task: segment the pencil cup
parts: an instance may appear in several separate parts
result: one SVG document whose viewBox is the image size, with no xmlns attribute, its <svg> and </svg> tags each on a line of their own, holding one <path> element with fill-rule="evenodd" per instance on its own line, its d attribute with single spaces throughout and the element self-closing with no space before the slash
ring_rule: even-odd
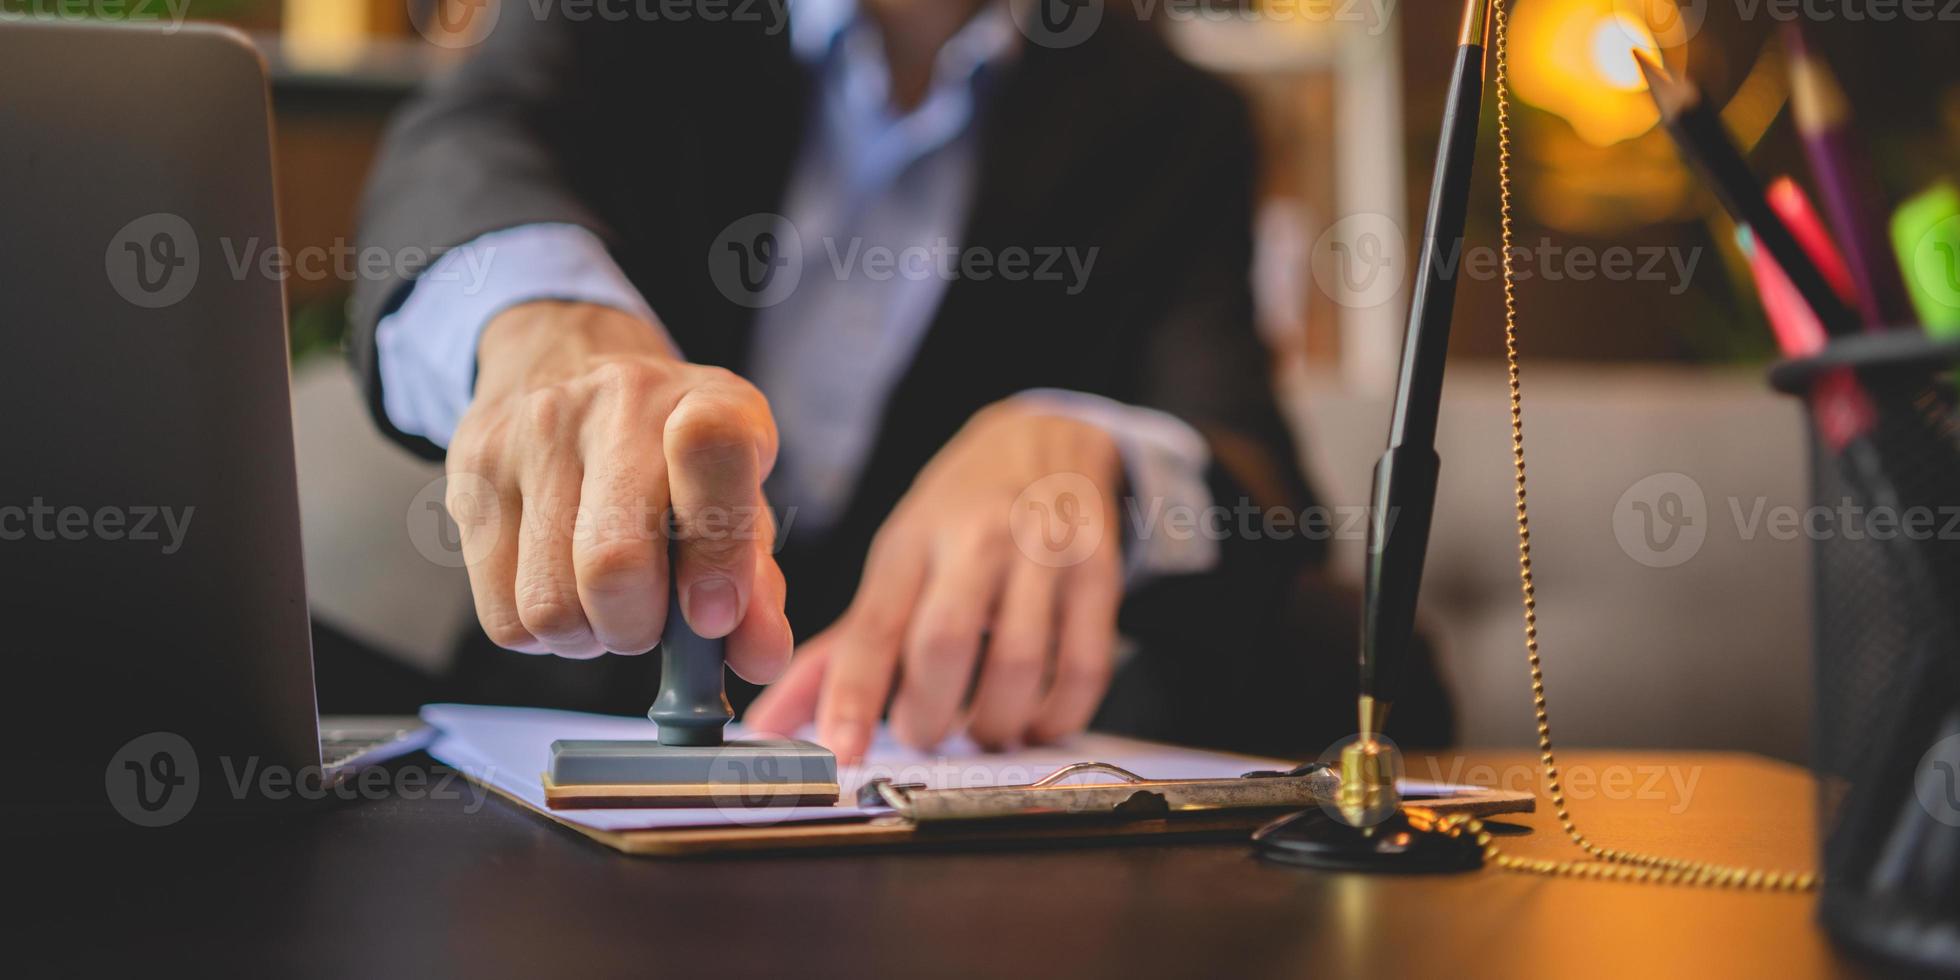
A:
<svg viewBox="0 0 1960 980">
<path fill-rule="evenodd" d="M 1769 376 L 1776 389 L 1804 399 L 1810 412 L 1813 503 L 1833 516 L 1830 534 L 1813 534 L 1815 708 L 1812 755 L 1819 786 L 1818 819 L 1825 882 L 1819 917 L 1836 941 L 1859 953 L 1946 970 L 1960 969 L 1960 421 L 1953 380 L 1960 342 L 1931 340 L 1916 329 L 1840 337 L 1811 358 L 1777 364 Z"/>
</svg>

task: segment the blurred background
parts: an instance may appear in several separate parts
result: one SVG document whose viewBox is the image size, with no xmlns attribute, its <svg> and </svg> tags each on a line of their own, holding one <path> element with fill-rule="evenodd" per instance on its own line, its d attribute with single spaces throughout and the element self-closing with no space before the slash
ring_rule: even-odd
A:
<svg viewBox="0 0 1960 980">
<path fill-rule="evenodd" d="M 1630 39 L 1701 83 L 1761 176 L 1809 176 L 1788 112 L 1789 82 L 1778 26 L 1799 16 L 1842 80 L 1891 204 L 1960 172 L 1960 10 L 1882 0 L 1511 0 L 1511 131 L 1520 269 L 1519 299 L 1541 632 L 1554 717 L 1566 743 L 1751 750 L 1803 761 L 1810 700 L 1808 542 L 1770 532 L 1764 513 L 1809 506 L 1803 416 L 1762 382 L 1775 347 L 1722 209 L 1678 160 L 1627 53 Z M 1107 0 L 1110 10 L 1145 11 L 1184 56 L 1236 81 L 1257 107 L 1267 155 L 1255 270 L 1262 328 L 1322 498 L 1337 508 L 1361 507 L 1384 435 L 1413 262 L 1461 8 L 1444 0 L 1272 0 L 1249 4 Z M 471 609 L 460 563 L 442 548 L 432 469 L 385 445 L 369 426 L 340 353 L 348 270 L 332 262 L 289 280 L 308 569 L 319 646 L 364 646 L 399 668 L 392 677 L 321 670 L 323 710 L 364 711 L 364 692 L 411 683 L 440 669 Z M 1461 739 L 1468 745 L 1529 745 L 1532 731 L 1517 589 L 1498 250 L 1497 116 L 1487 98 L 1439 449 L 1446 465 L 1421 617 L 1460 703 Z M 242 26 L 263 48 L 273 72 L 282 229 L 288 249 L 351 249 L 357 198 L 388 115 L 422 83 L 469 56 L 443 36 L 437 0 L 130 0 L 67 6 L 141 19 L 176 11 Z M 1685 559 L 1663 561 L 1615 536 L 1615 517 L 1656 484 L 1682 494 L 1706 535 Z M 1363 542 L 1343 535 L 1331 572 L 1357 581 Z M 0 13 L 49 12 L 50 0 L 0 0 Z"/>
</svg>

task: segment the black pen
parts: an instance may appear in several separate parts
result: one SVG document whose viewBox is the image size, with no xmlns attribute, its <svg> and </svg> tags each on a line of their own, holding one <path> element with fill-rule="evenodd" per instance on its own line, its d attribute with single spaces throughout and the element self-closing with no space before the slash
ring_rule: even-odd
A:
<svg viewBox="0 0 1960 980">
<path fill-rule="evenodd" d="M 1485 79 L 1485 55 L 1491 0 L 1467 0 L 1445 111 L 1405 341 L 1388 446 L 1374 472 L 1359 670 L 1358 739 L 1343 752 L 1341 811 L 1357 827 L 1396 803 L 1392 753 L 1382 752 L 1376 738 L 1397 695 L 1413 636 L 1415 611 L 1434 506 L 1439 463 L 1434 443 L 1455 293 L 1459 255 L 1473 173 Z"/>
</svg>

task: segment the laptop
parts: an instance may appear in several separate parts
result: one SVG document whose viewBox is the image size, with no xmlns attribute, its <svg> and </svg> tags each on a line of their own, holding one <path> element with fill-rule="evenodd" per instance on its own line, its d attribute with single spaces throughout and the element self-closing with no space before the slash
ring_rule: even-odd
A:
<svg viewBox="0 0 1960 980">
<path fill-rule="evenodd" d="M 244 35 L 221 27 L 120 25 L 9 19 L 0 27 L 0 348 L 0 812 L 95 812 L 140 824 L 320 793 L 357 768 L 415 749 L 427 733 L 412 719 L 322 720 L 317 716 L 295 468 L 284 281 L 260 262 L 240 262 L 277 243 L 266 70 Z"/>
</svg>

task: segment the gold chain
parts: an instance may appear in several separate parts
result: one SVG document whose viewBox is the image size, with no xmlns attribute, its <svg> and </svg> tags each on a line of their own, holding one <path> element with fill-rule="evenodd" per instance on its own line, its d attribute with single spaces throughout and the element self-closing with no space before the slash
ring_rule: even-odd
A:
<svg viewBox="0 0 1960 980">
<path fill-rule="evenodd" d="M 1545 875 L 1802 893 L 1816 888 L 1819 879 L 1811 873 L 1784 872 L 1723 865 L 1599 847 L 1577 829 L 1567 805 L 1552 744 L 1538 638 L 1527 497 L 1513 245 L 1513 217 L 1507 51 L 1507 0 L 1493 0 L 1495 80 L 1499 157 L 1500 228 L 1505 318 L 1505 342 L 1524 630 L 1540 757 L 1551 801 L 1565 835 L 1593 860 L 1558 861 L 1523 858 L 1502 853 L 1479 819 L 1458 814 L 1438 820 L 1432 812 L 1411 810 L 1411 817 L 1452 836 L 1471 835 L 1484 850 L 1485 862 L 1506 870 Z"/>
</svg>

